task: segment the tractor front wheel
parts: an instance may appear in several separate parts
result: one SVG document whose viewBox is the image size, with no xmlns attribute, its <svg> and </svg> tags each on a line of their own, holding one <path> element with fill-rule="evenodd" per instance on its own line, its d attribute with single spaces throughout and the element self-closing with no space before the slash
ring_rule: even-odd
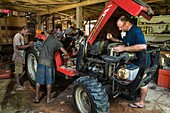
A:
<svg viewBox="0 0 170 113">
<path fill-rule="evenodd" d="M 99 83 L 97 79 L 88 77 L 89 76 L 84 76 L 86 77 L 81 77 L 74 82 L 73 89 L 73 99 L 76 110 L 79 113 L 109 113 L 110 108 L 110 104 L 109 101 L 108 96 L 104 88 L 101 83 Z"/>
</svg>

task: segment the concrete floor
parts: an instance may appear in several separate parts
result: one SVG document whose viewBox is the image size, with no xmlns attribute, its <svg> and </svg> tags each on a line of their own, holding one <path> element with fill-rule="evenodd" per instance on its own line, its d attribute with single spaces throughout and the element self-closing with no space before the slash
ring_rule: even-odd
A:
<svg viewBox="0 0 170 113">
<path fill-rule="evenodd" d="M 57 94 L 56 99 L 54 103 L 46 104 L 45 101 L 45 97 L 42 99 L 40 104 L 36 104 L 32 103 L 32 99 L 33 99 L 35 93 L 33 88 L 30 85 L 28 81 L 25 81 L 24 85 L 27 87 L 27 91 L 18 91 L 15 95 L 11 94 L 11 91 L 15 83 L 15 82 L 14 78 L 10 79 L 1 79 L 0 82 L 0 113 L 75 113 L 72 101 L 72 94 L 71 96 L 72 85 L 70 85 L 63 91 L 61 91 Z M 148 86 L 149 86 L 149 91 L 148 95 L 146 99 L 146 103 L 144 108 L 136 109 L 130 108 L 127 106 L 129 102 L 125 100 L 118 98 L 115 100 L 110 100 L 111 105 L 110 109 L 110 113 L 119 113 L 117 112 L 124 113 L 170 113 L 170 89 L 164 88 L 157 86 L 154 82 L 150 82 Z"/>
<path fill-rule="evenodd" d="M 158 109 L 163 113 L 170 113 L 170 89 L 157 86 L 154 82 L 151 81 L 148 86 L 149 88 L 149 92 L 146 98 L 146 109 L 150 110 L 153 109 Z"/>
</svg>

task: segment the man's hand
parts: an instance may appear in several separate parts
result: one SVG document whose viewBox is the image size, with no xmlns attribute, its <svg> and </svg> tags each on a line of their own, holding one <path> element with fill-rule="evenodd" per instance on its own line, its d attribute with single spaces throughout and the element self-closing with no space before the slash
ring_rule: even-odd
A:
<svg viewBox="0 0 170 113">
<path fill-rule="evenodd" d="M 107 39 L 111 40 L 110 39 L 112 38 L 112 34 L 111 33 L 107 33 Z"/>
<path fill-rule="evenodd" d="M 113 37 L 111 33 L 107 33 L 107 39 L 115 42 L 119 42 L 122 43 L 122 41 L 117 39 Z"/>
<path fill-rule="evenodd" d="M 64 54 L 63 59 L 67 59 L 70 58 L 69 55 L 65 55 Z"/>
<path fill-rule="evenodd" d="M 29 46 L 32 46 L 34 43 L 34 41 L 30 41 L 29 44 Z"/>
<path fill-rule="evenodd" d="M 118 47 L 114 47 L 113 50 L 116 52 L 121 52 L 125 51 L 125 46 L 116 46 Z"/>
</svg>

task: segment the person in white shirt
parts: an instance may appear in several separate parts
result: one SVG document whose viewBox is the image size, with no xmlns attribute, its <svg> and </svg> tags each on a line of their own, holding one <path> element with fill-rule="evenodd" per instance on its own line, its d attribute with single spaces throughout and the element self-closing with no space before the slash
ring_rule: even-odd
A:
<svg viewBox="0 0 170 113">
<path fill-rule="evenodd" d="M 17 34 L 16 33 L 13 39 L 13 47 L 14 51 L 12 59 L 13 62 L 14 60 L 15 75 L 15 79 L 17 84 L 16 89 L 17 90 L 23 90 L 26 88 L 22 86 L 20 82 L 20 77 L 18 76 L 23 74 L 23 64 L 25 64 L 25 49 L 31 46 L 32 44 L 33 46 L 33 44 L 32 40 L 28 45 L 25 45 L 24 40 L 24 36 L 26 36 L 28 32 L 28 28 L 26 26 L 22 26 L 24 27 L 21 27 L 20 33 L 19 31 Z"/>
</svg>

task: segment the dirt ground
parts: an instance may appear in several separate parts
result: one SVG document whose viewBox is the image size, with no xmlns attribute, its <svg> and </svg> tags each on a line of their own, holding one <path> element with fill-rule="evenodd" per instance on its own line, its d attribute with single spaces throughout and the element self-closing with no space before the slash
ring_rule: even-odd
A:
<svg viewBox="0 0 170 113">
<path fill-rule="evenodd" d="M 1 92 L 4 90 L 1 90 L 0 89 L 0 93 L 5 93 L 5 95 L 2 101 L 1 105 L 2 113 L 76 113 L 74 109 L 74 107 L 72 99 L 72 84 L 71 86 L 72 81 L 68 79 L 67 80 L 62 77 L 57 81 L 57 82 L 53 88 L 53 93 L 55 98 L 56 96 L 56 100 L 49 104 L 46 104 L 46 95 L 42 90 L 41 95 L 41 102 L 38 104 L 33 103 L 32 101 L 33 97 L 34 99 L 35 91 L 31 86 L 28 80 L 23 80 L 25 87 L 26 85 L 27 90 L 25 91 L 18 91 L 14 94 L 11 93 L 12 90 L 14 86 L 15 82 L 14 78 L 10 79 L 2 79 L 0 85 L 1 89 L 4 87 L 5 89 L 5 83 L 7 86 L 5 92 Z M 135 109 L 130 108 L 127 106 L 129 102 L 125 100 L 120 98 L 115 98 L 117 99 L 110 99 L 111 106 L 110 109 L 110 113 L 161 113 L 161 111 L 155 110 L 150 111 L 143 108 L 143 109 L 139 108 Z"/>
</svg>

